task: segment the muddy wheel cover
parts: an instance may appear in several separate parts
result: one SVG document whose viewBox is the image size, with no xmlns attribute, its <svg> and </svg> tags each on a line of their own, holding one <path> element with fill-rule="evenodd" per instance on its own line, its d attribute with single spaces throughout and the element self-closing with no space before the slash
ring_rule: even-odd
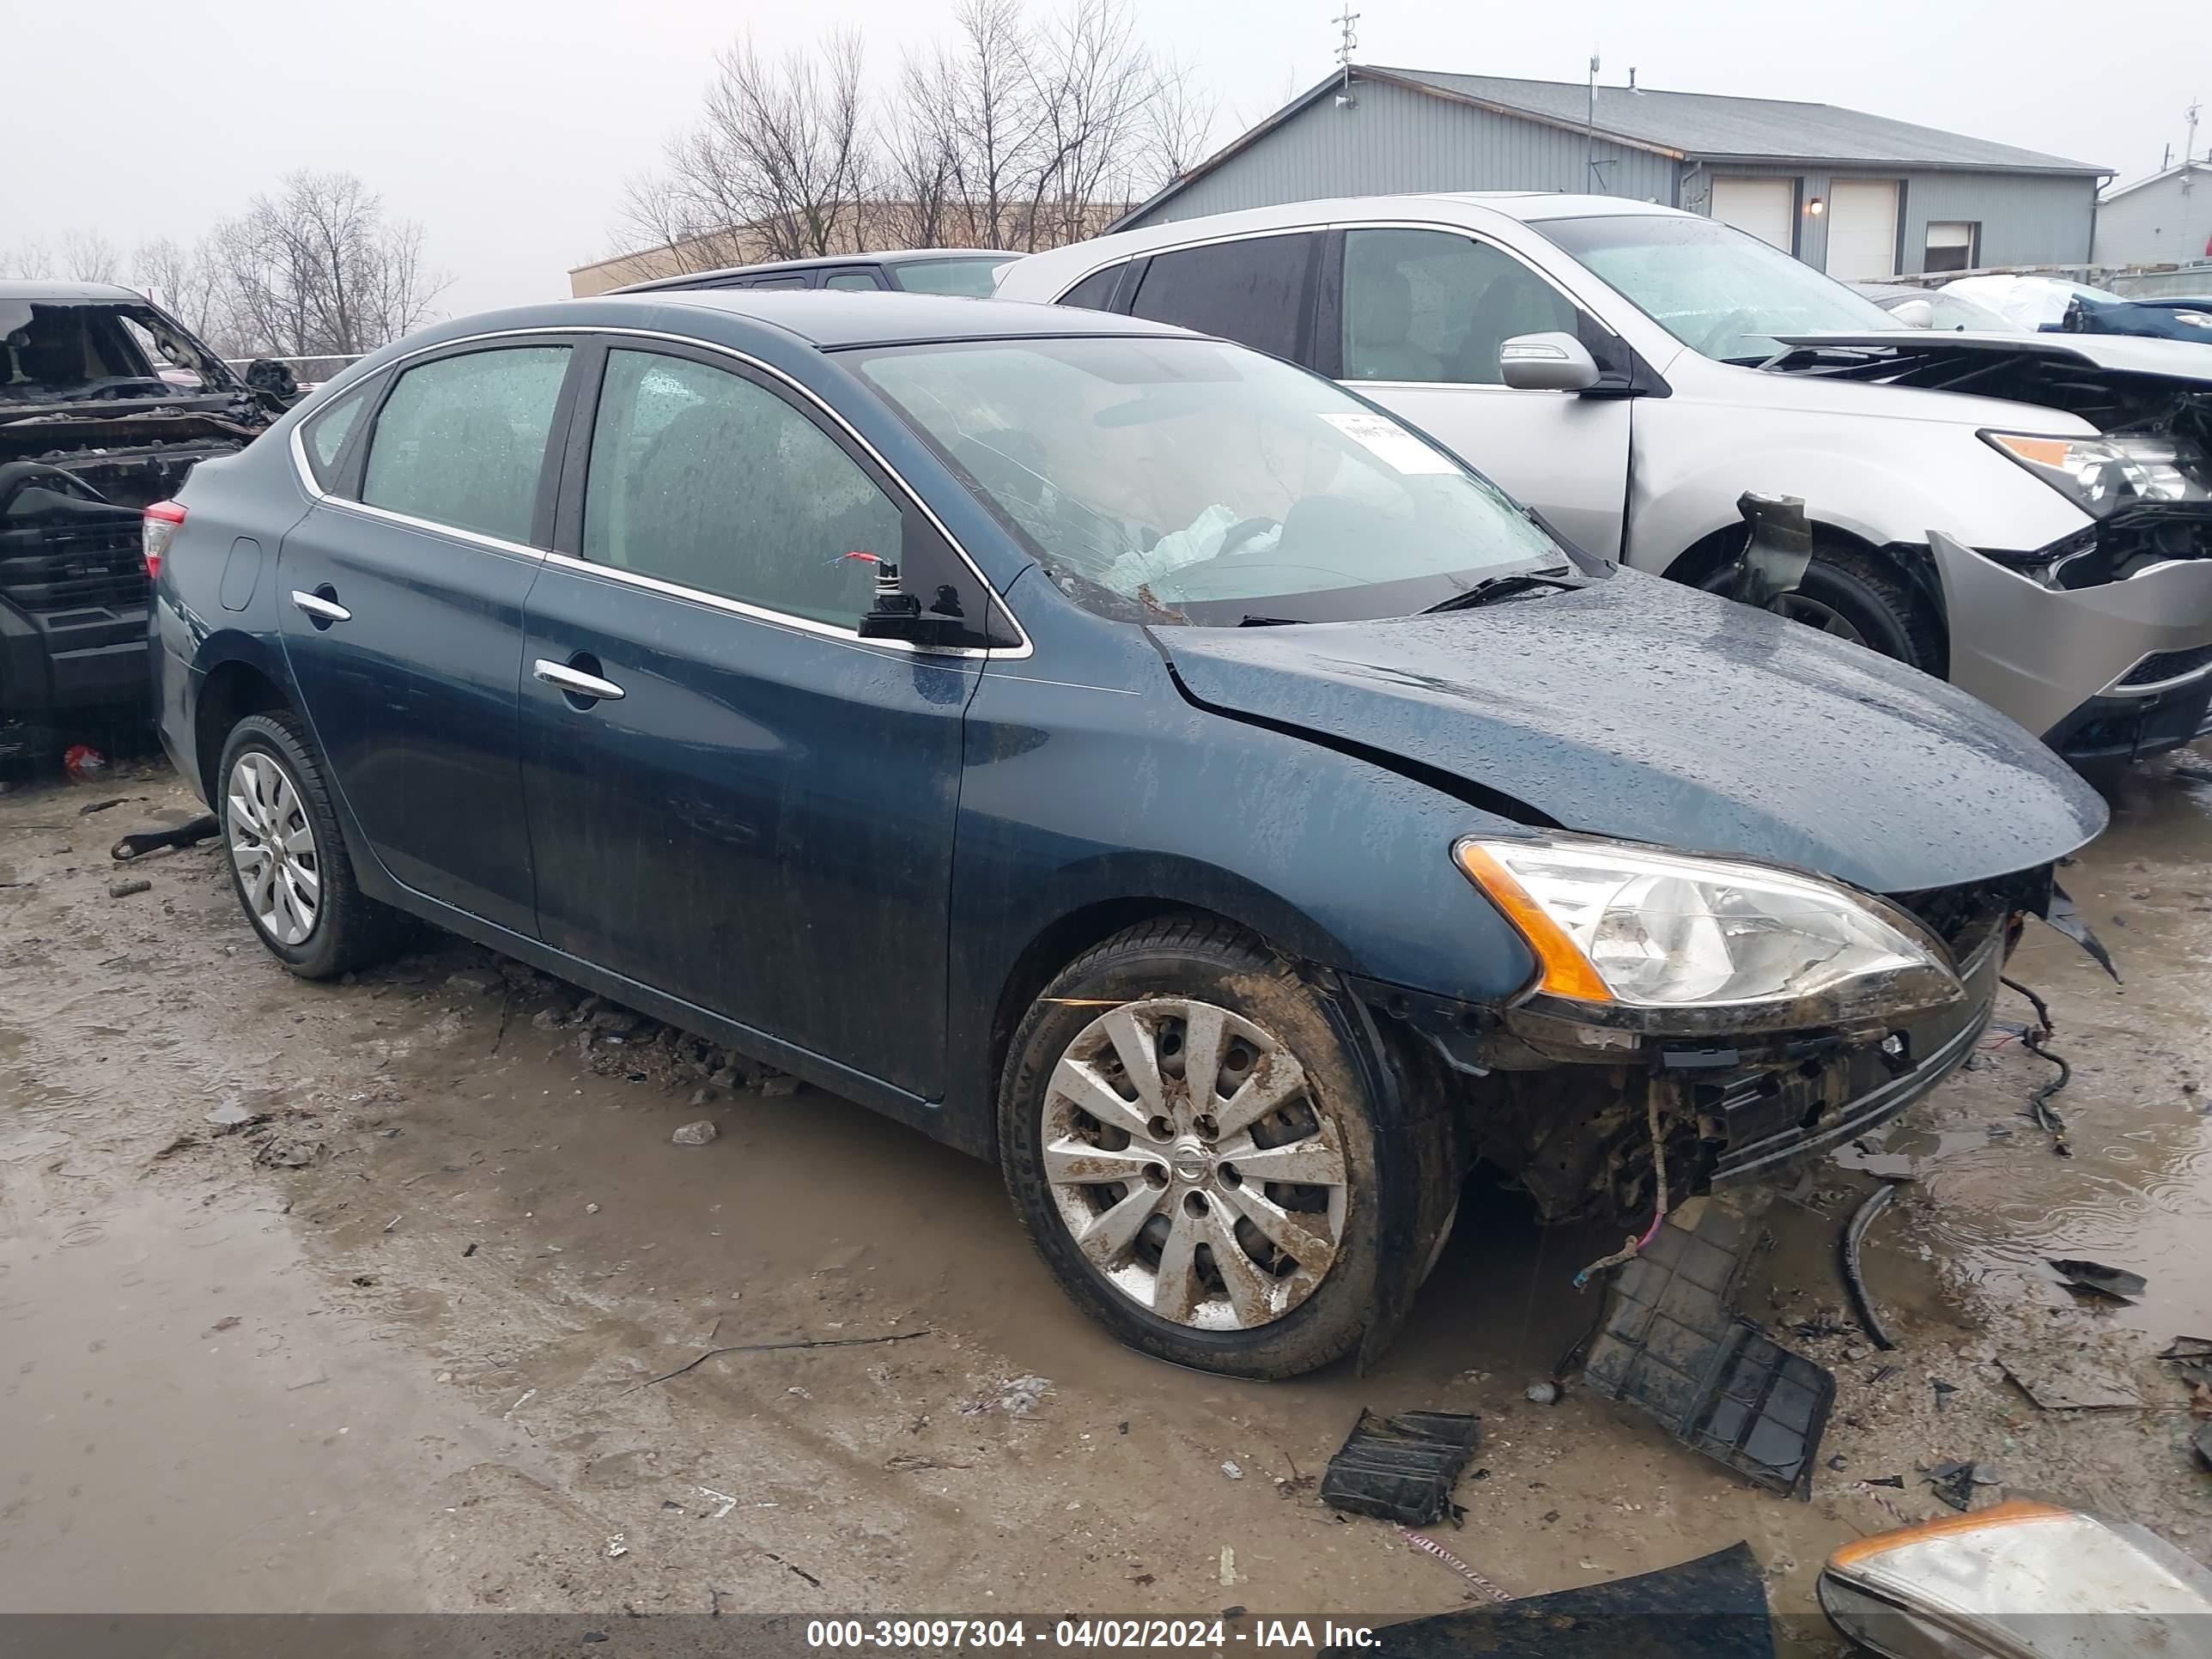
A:
<svg viewBox="0 0 2212 1659">
<path fill-rule="evenodd" d="M 321 887 L 319 854 L 313 827 L 294 779 L 273 755 L 249 750 L 235 760 L 227 782 L 225 810 L 228 849 L 250 914 L 266 936 L 288 947 L 302 945 L 313 932 L 319 915 Z"/>
<path fill-rule="evenodd" d="M 1204 1001 L 1161 998 L 1131 1002 L 1099 1015 L 1071 1042 L 1052 1073 L 1042 1109 L 1041 1143 L 1045 1176 L 1059 1216 L 1079 1249 L 1121 1293 L 1162 1319 L 1202 1330 L 1237 1331 L 1264 1326 L 1290 1313 L 1316 1289 L 1336 1261 L 1348 1209 L 1348 1168 L 1339 1126 L 1288 1044 L 1250 1019 Z"/>
</svg>

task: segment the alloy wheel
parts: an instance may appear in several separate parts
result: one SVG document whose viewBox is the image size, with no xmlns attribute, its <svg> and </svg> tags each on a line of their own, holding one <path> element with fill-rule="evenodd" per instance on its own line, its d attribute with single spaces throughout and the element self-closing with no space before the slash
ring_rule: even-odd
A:
<svg viewBox="0 0 2212 1659">
<path fill-rule="evenodd" d="M 1244 1331 L 1281 1319 L 1314 1292 L 1336 1261 L 1349 1206 L 1348 1168 L 1339 1127 L 1288 1045 L 1256 1023 L 1217 1005 L 1188 999 L 1146 998 L 1104 1012 L 1078 1034 L 1055 1065 L 1042 1108 L 1043 1169 L 1059 1217 L 1084 1256 L 1121 1293 L 1159 1318 L 1200 1330 Z"/>
<path fill-rule="evenodd" d="M 313 825 L 295 780 L 274 756 L 256 748 L 238 755 L 227 782 L 225 808 L 229 854 L 249 914 L 268 938 L 288 947 L 301 945 L 313 932 L 321 904 L 321 860 Z"/>
</svg>

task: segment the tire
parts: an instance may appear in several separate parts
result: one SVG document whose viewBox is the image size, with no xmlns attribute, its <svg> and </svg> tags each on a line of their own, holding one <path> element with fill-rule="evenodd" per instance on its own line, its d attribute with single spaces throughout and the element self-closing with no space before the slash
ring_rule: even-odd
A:
<svg viewBox="0 0 2212 1659">
<path fill-rule="evenodd" d="M 398 914 L 362 895 L 357 885 L 321 765 L 302 721 L 288 709 L 247 715 L 232 727 L 216 769 L 216 805 L 234 892 L 263 944 L 293 973 L 309 981 L 335 977 L 371 963 L 392 950 L 401 933 Z M 280 840 L 289 859 L 270 853 Z"/>
<path fill-rule="evenodd" d="M 1378 1305 L 1402 1306 L 1407 1296 L 1382 1297 L 1379 1222 L 1395 1199 L 1379 1188 L 1375 1109 L 1360 1066 L 1319 998 L 1253 935 L 1223 922 L 1186 917 L 1131 927 L 1075 959 L 1043 990 L 1018 1024 L 1000 1085 L 999 1125 L 1003 1176 L 1029 1237 L 1071 1299 L 1127 1346 L 1182 1365 L 1245 1378 L 1285 1378 L 1320 1368 L 1355 1347 Z M 1206 1103 L 1190 1097 L 1185 1037 L 1218 1029 L 1218 1085 Z M 1149 1051 L 1163 1079 L 1148 1120 L 1145 1091 L 1130 1078 Z M 1304 1180 L 1246 1178 L 1254 1164 Z M 1272 1108 L 1249 1124 L 1233 1116 L 1272 1100 Z M 1428 1262 L 1418 1255 L 1398 1268 L 1417 1279 Z"/>
<path fill-rule="evenodd" d="M 1801 585 L 1780 602 L 1784 614 L 1941 678 L 1945 672 L 1947 653 L 1939 621 L 1899 573 L 1877 557 L 1832 541 L 1820 541 Z M 1726 566 L 1704 584 L 1711 590 L 1724 591 L 1732 570 Z"/>
</svg>

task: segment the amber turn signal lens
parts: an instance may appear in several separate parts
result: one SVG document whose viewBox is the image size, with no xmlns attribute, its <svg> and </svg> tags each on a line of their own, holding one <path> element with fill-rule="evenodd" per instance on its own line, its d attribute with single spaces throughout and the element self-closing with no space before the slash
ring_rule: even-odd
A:
<svg viewBox="0 0 2212 1659">
<path fill-rule="evenodd" d="M 1462 871 L 1507 915 L 1537 955 L 1541 969 L 1536 988 L 1548 994 L 1588 1002 L 1609 1003 L 1615 999 L 1597 971 L 1563 930 L 1500 862 L 1480 846 L 1468 840 L 1455 846 L 1454 856 Z"/>
</svg>

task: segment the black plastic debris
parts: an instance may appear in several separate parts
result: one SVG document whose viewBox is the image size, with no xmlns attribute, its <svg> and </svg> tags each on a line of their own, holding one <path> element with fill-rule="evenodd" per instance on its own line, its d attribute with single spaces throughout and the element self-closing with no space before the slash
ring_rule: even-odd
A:
<svg viewBox="0 0 2212 1659">
<path fill-rule="evenodd" d="M 1707 1204 L 1692 1231 L 1671 1217 L 1644 1252 L 1620 1270 L 1583 1375 L 1591 1391 L 1635 1407 L 1657 1419 L 1681 1441 L 1766 1489 L 1809 1498 L 1811 1473 L 1837 1389 L 1832 1373 L 1776 1343 L 1755 1325 L 1731 1313 L 1735 1282 L 1752 1238 L 1747 1223 L 1718 1206 Z"/>
<path fill-rule="evenodd" d="M 2144 1291 L 2148 1281 L 2141 1275 L 2084 1259 L 2046 1259 L 2049 1266 L 2069 1285 L 2123 1302 L 2130 1302 Z"/>
<path fill-rule="evenodd" d="M 1345 1644 L 1321 1647 L 1320 1654 L 1370 1655 L 1379 1650 L 1396 1659 L 1773 1659 L 1774 1640 L 1763 1574 L 1747 1543 L 1741 1543 L 1680 1565 L 1601 1583 L 1385 1626 L 1373 1632 L 1373 1649 Z"/>
<path fill-rule="evenodd" d="M 1322 1502 L 1335 1510 L 1419 1527 L 1445 1518 L 1459 1525 L 1464 1510 L 1451 1500 L 1452 1488 L 1479 1445 L 1480 1420 L 1474 1414 L 1413 1411 L 1384 1419 L 1364 1409 L 1349 1437 L 1327 1467 L 1318 1492 Z"/>
<path fill-rule="evenodd" d="M 1926 1471 L 1925 1478 L 1931 1485 L 1936 1496 L 1954 1510 L 1962 1512 L 1969 1510 L 1973 1488 L 2000 1484 L 1996 1473 L 1990 1467 L 1970 1460 L 1948 1462 L 1932 1466 Z"/>
<path fill-rule="evenodd" d="M 217 819 L 211 814 L 202 814 L 174 827 L 125 834 L 111 848 L 111 860 L 119 862 L 130 860 L 149 852 L 164 848 L 189 847 L 218 834 Z"/>
<path fill-rule="evenodd" d="M 2094 959 L 2118 983 L 2122 981 L 2109 951 L 2088 927 L 2068 895 L 2055 884 L 2045 921 L 2052 927 L 2073 941 Z"/>
</svg>

